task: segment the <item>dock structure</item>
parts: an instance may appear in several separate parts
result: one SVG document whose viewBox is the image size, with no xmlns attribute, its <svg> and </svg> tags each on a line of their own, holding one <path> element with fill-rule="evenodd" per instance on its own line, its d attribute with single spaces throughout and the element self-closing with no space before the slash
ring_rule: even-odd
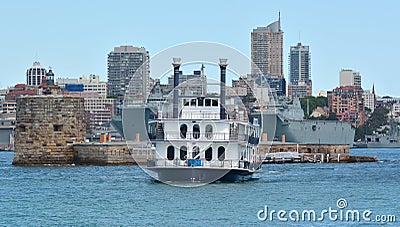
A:
<svg viewBox="0 0 400 227">
<path fill-rule="evenodd" d="M 87 143 L 75 144 L 73 148 L 74 152 L 74 164 L 79 165 L 98 165 L 102 166 L 125 165 L 142 165 L 146 163 L 151 151 L 151 148 L 148 143 L 142 142 L 99 142 L 95 143 Z"/>
<path fill-rule="evenodd" d="M 345 145 L 317 144 L 300 144 L 284 142 L 278 142 L 262 141 L 259 146 L 260 146 L 260 154 L 265 156 L 263 164 L 280 163 L 340 163 L 363 162 L 377 162 L 377 157 L 373 156 L 350 156 L 350 146 L 346 144 Z"/>
</svg>

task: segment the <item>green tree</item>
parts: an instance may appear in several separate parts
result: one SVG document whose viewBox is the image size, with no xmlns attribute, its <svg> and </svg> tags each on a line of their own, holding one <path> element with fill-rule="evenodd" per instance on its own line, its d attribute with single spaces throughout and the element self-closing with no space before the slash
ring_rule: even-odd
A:
<svg viewBox="0 0 400 227">
<path fill-rule="evenodd" d="M 318 107 L 319 107 L 323 108 L 328 106 L 328 102 L 327 97 L 320 97 L 308 96 L 301 99 L 300 98 L 300 103 L 306 117 L 311 115 L 312 112 Z M 308 101 L 308 106 L 309 106 L 308 110 L 309 110 L 307 114 L 307 99 Z"/>
<path fill-rule="evenodd" d="M 355 136 L 355 141 L 361 140 L 361 141 L 365 140 L 365 135 L 370 135 L 380 127 L 387 124 L 388 120 L 388 116 L 387 115 L 389 112 L 389 110 L 383 107 L 377 107 L 367 120 L 366 123 L 356 129 Z"/>
<path fill-rule="evenodd" d="M 383 107 L 377 107 L 371 115 L 370 119 L 367 120 L 371 122 L 370 123 L 371 127 L 375 130 L 379 127 L 387 124 L 388 120 L 388 116 L 387 115 L 389 112 L 389 110 Z"/>
</svg>

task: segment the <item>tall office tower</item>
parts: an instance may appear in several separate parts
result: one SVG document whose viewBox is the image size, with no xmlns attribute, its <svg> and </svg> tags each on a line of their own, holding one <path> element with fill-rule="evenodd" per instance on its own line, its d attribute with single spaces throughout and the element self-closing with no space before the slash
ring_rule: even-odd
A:
<svg viewBox="0 0 400 227">
<path fill-rule="evenodd" d="M 303 46 L 300 42 L 295 46 L 291 46 L 289 56 L 289 75 L 288 96 L 292 98 L 297 97 L 302 98 L 306 96 L 312 96 L 312 82 L 310 77 L 311 73 L 311 58 L 309 50 L 309 46 Z"/>
<path fill-rule="evenodd" d="M 310 79 L 311 69 L 311 58 L 309 50 L 309 46 L 303 46 L 300 42 L 295 46 L 291 46 L 290 48 L 289 59 L 289 71 L 290 83 L 294 83 L 300 81 L 305 81 Z"/>
<path fill-rule="evenodd" d="M 350 69 L 342 69 L 339 74 L 340 76 L 340 87 L 349 86 L 356 86 L 361 87 L 361 77 L 360 72 L 357 72 Z"/>
<path fill-rule="evenodd" d="M 108 96 L 118 97 L 119 101 L 123 99 L 126 91 L 129 90 L 130 94 L 135 96 L 139 100 L 145 100 L 150 88 L 149 82 L 150 82 L 149 72 L 150 68 L 149 59 L 149 54 L 144 47 L 122 46 L 118 47 L 115 47 L 113 51 L 108 54 L 108 77 L 107 92 Z"/>
<path fill-rule="evenodd" d="M 43 77 L 45 77 L 47 72 L 47 70 L 40 65 L 40 62 L 36 62 L 38 61 L 34 62 L 32 67 L 28 69 L 27 68 L 26 77 L 26 82 L 27 86 L 40 86 L 42 82 Z"/>
<path fill-rule="evenodd" d="M 279 78 L 284 76 L 283 73 L 283 32 L 280 25 L 280 13 L 278 20 L 272 23 L 266 27 L 258 27 L 251 32 L 251 50 L 252 70 L 252 74 L 257 74 L 261 73 L 266 76 L 277 77 Z"/>
</svg>

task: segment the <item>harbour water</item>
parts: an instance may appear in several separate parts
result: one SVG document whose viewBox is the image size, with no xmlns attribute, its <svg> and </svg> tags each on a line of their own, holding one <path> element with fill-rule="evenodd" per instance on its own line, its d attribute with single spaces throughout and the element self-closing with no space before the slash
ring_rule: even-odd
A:
<svg viewBox="0 0 400 227">
<path fill-rule="evenodd" d="M 351 149 L 351 155 L 376 155 L 380 161 L 376 163 L 326 164 L 306 164 L 264 165 L 262 171 L 256 174 L 257 180 L 240 183 L 216 183 L 194 188 L 175 187 L 155 182 L 137 166 L 121 166 L 29 167 L 16 167 L 11 165 L 13 152 L 0 152 L 0 226 L 39 226 L 68 225 L 79 226 L 86 225 L 115 226 L 147 225 L 166 226 L 231 226 L 278 225 L 349 226 L 385 224 L 391 226 L 400 226 L 400 149 Z M 289 213 L 285 216 L 289 221 L 279 221 L 276 212 L 271 221 L 269 215 L 265 221 L 260 221 L 259 217 L 265 214 L 259 210 L 264 210 L 266 206 L 270 210 L 299 211 L 300 215 L 303 210 L 315 210 L 319 219 L 322 210 L 330 208 L 345 211 L 350 210 L 371 211 L 371 221 L 362 220 L 358 221 L 332 220 L 326 213 L 322 221 L 299 220 L 295 222 L 289 219 Z M 376 215 L 396 216 L 396 222 L 374 222 Z M 347 207 L 339 207 L 338 199 L 346 200 Z"/>
</svg>

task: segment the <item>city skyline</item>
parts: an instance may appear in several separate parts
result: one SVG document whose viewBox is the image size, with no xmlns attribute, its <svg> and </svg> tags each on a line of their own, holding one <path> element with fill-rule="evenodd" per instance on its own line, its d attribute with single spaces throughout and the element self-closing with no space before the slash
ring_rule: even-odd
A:
<svg viewBox="0 0 400 227">
<path fill-rule="evenodd" d="M 107 80 L 107 55 L 114 47 L 124 45 L 142 46 L 149 50 L 150 57 L 170 46 L 192 41 L 208 41 L 221 43 L 239 50 L 250 58 L 251 40 L 250 33 L 254 28 L 266 26 L 277 20 L 279 10 L 281 14 L 281 27 L 284 32 L 283 65 L 284 75 L 288 81 L 288 49 L 299 41 L 310 46 L 313 59 L 312 66 L 313 94 L 320 90 L 329 90 L 339 85 L 339 71 L 344 68 L 359 71 L 363 76 L 362 87 L 369 90 L 375 84 L 376 93 L 380 95 L 400 96 L 396 84 L 391 82 L 396 78 L 394 67 L 396 63 L 399 35 L 395 28 L 398 17 L 395 10 L 400 4 L 394 1 L 389 1 L 382 4 L 362 3 L 341 1 L 337 2 L 321 2 L 307 1 L 299 3 L 259 2 L 248 3 L 237 1 L 228 3 L 208 2 L 192 5 L 181 2 L 158 3 L 156 8 L 153 3 L 121 1 L 113 2 L 100 2 L 94 6 L 88 2 L 72 4 L 68 2 L 37 1 L 20 4 L 13 2 L 4 2 L 4 12 L 0 17 L 4 21 L 11 21 L 2 25 L 5 36 L 1 38 L 1 50 L 0 59 L 2 63 L 1 88 L 25 82 L 25 73 L 34 61 L 39 61 L 44 68 L 52 67 L 56 78 L 61 77 L 78 77 L 83 75 L 98 74 L 103 82 Z M 206 17 L 192 17 L 197 13 L 205 13 Z M 377 33 L 376 29 L 384 31 L 384 35 Z M 31 16 L 33 11 L 42 13 Z M 180 13 L 171 14 L 171 9 Z"/>
</svg>

